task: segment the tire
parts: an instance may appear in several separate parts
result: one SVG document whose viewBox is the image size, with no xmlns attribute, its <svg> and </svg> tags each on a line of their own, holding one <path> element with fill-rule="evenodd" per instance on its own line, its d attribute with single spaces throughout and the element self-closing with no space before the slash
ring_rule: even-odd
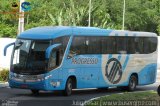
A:
<svg viewBox="0 0 160 106">
<path fill-rule="evenodd" d="M 39 90 L 34 90 L 32 89 L 31 91 L 33 95 L 39 95 Z"/>
<path fill-rule="evenodd" d="M 66 83 L 65 89 L 64 92 L 64 96 L 70 96 L 72 93 L 73 84 L 72 86 L 72 80 L 73 79 L 69 78 Z"/>
<path fill-rule="evenodd" d="M 157 89 L 157 92 L 160 97 L 160 84 Z"/>
<path fill-rule="evenodd" d="M 127 90 L 130 91 L 134 91 L 136 89 L 137 83 L 137 77 L 133 75 L 130 77 L 129 83 L 127 87 Z"/>
</svg>

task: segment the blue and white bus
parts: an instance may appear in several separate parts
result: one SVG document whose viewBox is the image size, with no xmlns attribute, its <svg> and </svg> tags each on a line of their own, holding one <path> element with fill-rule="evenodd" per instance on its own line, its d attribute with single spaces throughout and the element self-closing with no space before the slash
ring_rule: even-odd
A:
<svg viewBox="0 0 160 106">
<path fill-rule="evenodd" d="M 118 30 L 110 30 L 92 27 L 74 27 L 60 26 L 54 27 L 39 27 L 30 29 L 25 31 L 18 36 L 16 42 L 10 44 L 5 47 L 4 52 L 4 56 L 6 53 L 6 51 L 9 46 L 14 45 L 13 52 L 11 58 L 11 63 L 9 77 L 9 85 L 11 88 L 30 89 L 33 94 L 38 94 L 40 90 L 51 91 L 58 90 L 62 90 L 66 96 L 71 95 L 72 89 L 91 88 L 103 88 L 107 89 L 109 87 L 124 87 L 131 91 L 135 90 L 136 85 L 145 85 L 152 84 L 156 81 L 157 65 L 157 35 L 153 33 L 145 32 L 124 31 Z"/>
</svg>

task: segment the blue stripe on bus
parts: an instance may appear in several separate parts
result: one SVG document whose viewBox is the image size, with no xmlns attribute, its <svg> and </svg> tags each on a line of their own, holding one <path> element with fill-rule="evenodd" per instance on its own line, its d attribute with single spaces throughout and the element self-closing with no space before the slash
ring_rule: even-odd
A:
<svg viewBox="0 0 160 106">
<path fill-rule="evenodd" d="M 108 59 L 108 60 L 112 58 L 112 54 L 109 54 Z"/>
<path fill-rule="evenodd" d="M 119 62 L 121 58 L 121 54 L 119 54 L 118 58 Z"/>
<path fill-rule="evenodd" d="M 129 53 L 126 57 L 125 61 L 123 65 L 123 69 L 124 71 L 129 61 L 130 54 Z"/>
</svg>

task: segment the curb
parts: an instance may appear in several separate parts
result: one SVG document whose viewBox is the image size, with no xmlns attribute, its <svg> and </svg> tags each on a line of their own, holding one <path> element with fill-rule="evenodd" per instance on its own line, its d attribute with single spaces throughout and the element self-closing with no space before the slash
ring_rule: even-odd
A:
<svg viewBox="0 0 160 106">
<path fill-rule="evenodd" d="M 8 87 L 9 86 L 8 82 L 2 82 L 4 83 L 0 82 L 0 88 Z"/>
<path fill-rule="evenodd" d="M 103 96 L 92 98 L 84 102 L 81 106 L 84 106 L 88 103 L 94 100 L 98 99 L 102 97 L 107 97 L 111 95 L 106 95 L 104 96 Z M 138 91 L 134 92 L 131 93 L 143 92 L 147 92 L 145 91 Z M 125 94 L 123 93 L 115 93 L 118 94 Z M 146 90 L 149 91 L 155 91 L 153 90 Z"/>
</svg>

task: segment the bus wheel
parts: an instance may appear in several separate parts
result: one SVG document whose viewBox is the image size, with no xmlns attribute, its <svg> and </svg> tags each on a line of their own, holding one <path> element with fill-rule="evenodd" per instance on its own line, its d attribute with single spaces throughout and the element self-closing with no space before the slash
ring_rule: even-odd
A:
<svg viewBox="0 0 160 106">
<path fill-rule="evenodd" d="M 38 95 L 39 94 L 39 90 L 34 90 L 32 89 L 31 91 L 33 95 Z"/>
<path fill-rule="evenodd" d="M 157 92 L 160 97 L 160 86 L 159 84 L 157 91 Z"/>
<path fill-rule="evenodd" d="M 70 96 L 72 93 L 72 86 L 73 88 L 72 83 L 72 79 L 70 77 L 67 81 L 66 86 L 64 92 L 65 97 L 66 96 Z"/>
<path fill-rule="evenodd" d="M 128 91 L 134 91 L 136 89 L 137 83 L 137 77 L 133 75 L 130 77 L 128 88 L 127 86 Z"/>
</svg>

